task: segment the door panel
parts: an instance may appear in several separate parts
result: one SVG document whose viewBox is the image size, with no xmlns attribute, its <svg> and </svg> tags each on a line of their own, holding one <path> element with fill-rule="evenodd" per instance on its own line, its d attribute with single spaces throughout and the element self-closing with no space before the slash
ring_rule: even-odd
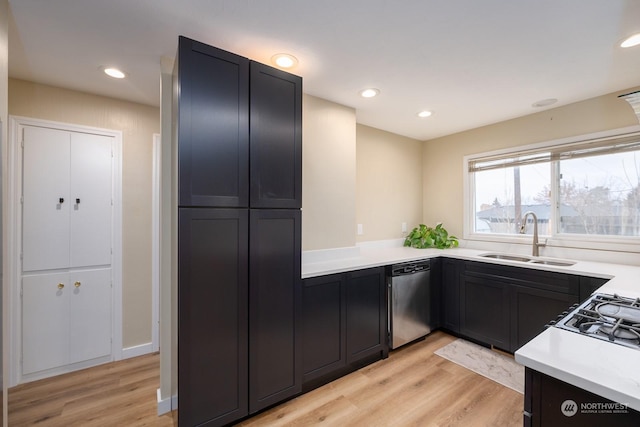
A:
<svg viewBox="0 0 640 427">
<path fill-rule="evenodd" d="M 297 210 L 250 210 L 250 253 L 249 258 L 251 275 L 249 285 L 249 345 L 251 350 L 249 360 L 249 411 L 252 413 L 278 402 L 297 393 L 301 390 L 302 371 L 297 323 L 300 316 L 299 311 L 301 304 L 301 212 Z"/>
<path fill-rule="evenodd" d="M 71 273 L 68 288 L 70 303 L 70 356 L 69 363 L 73 363 L 92 359 L 103 356 L 108 356 L 111 352 L 111 269 L 99 269 Z"/>
<path fill-rule="evenodd" d="M 23 179 L 23 271 L 29 271 L 64 268 L 69 266 L 69 210 L 71 206 L 69 195 L 70 132 L 44 128 L 26 126 L 24 130 Z"/>
<path fill-rule="evenodd" d="M 112 205 L 112 158 L 111 153 L 113 141 L 113 137 L 80 133 L 71 133 L 70 186 L 70 236 L 71 246 L 70 251 L 70 267 L 111 265 Z"/>
<path fill-rule="evenodd" d="M 179 208 L 178 322 L 178 365 L 179 425 L 224 425 L 247 415 L 248 383 L 248 293 L 248 213 L 246 209 L 209 209 Z"/>
<path fill-rule="evenodd" d="M 57 273 L 45 275 L 26 276 L 22 278 L 23 293 L 23 304 L 22 308 L 23 320 L 23 333 L 22 337 L 23 353 L 23 374 L 28 374 L 68 364 L 69 350 L 69 295 L 73 287 L 68 285 L 68 273 Z M 65 288 L 59 289 L 57 284 L 63 284 Z"/>
</svg>

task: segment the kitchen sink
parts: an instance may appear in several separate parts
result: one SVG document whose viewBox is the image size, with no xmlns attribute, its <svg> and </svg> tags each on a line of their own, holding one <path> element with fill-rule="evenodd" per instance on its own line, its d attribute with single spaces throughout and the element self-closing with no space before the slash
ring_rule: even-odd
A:
<svg viewBox="0 0 640 427">
<path fill-rule="evenodd" d="M 571 266 L 575 264 L 575 262 L 571 261 L 550 260 L 546 259 L 534 259 L 529 262 L 536 264 L 542 264 L 554 266 Z"/>
<path fill-rule="evenodd" d="M 479 256 L 487 258 L 498 259 L 513 261 L 528 262 L 532 260 L 532 258 L 531 257 L 515 255 L 506 254 L 492 253 L 486 253 L 488 254 L 483 254 L 479 255 Z"/>
<path fill-rule="evenodd" d="M 546 259 L 533 257 L 522 255 L 516 255 L 500 253 L 485 253 L 478 256 L 485 258 L 497 259 L 527 263 L 536 264 L 542 264 L 552 266 L 571 266 L 575 264 L 575 262 L 571 261 L 551 259 Z"/>
</svg>

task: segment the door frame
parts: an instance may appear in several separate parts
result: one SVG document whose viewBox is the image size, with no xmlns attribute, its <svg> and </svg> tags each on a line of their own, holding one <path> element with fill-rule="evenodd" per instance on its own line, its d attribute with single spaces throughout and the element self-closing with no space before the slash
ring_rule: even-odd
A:
<svg viewBox="0 0 640 427">
<path fill-rule="evenodd" d="M 21 366 L 22 348 L 21 262 L 22 242 L 22 206 L 21 199 L 22 177 L 22 129 L 26 126 L 42 127 L 72 132 L 88 133 L 106 136 L 114 138 L 112 171 L 113 187 L 113 216 L 112 239 L 113 245 L 112 268 L 112 340 L 110 360 L 122 360 L 122 131 L 11 115 L 9 121 L 7 180 L 7 193 L 5 199 L 8 203 L 7 216 L 6 256 L 5 275 L 8 285 L 9 312 L 7 316 L 11 347 L 9 354 L 9 371 L 8 386 L 12 387 L 22 382 Z M 71 370 L 61 370 L 60 374 Z"/>
</svg>

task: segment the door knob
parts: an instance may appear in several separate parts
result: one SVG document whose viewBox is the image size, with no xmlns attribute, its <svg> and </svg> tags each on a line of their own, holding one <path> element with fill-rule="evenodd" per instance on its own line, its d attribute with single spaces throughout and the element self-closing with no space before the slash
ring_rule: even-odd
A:
<svg viewBox="0 0 640 427">
<path fill-rule="evenodd" d="M 74 284 L 75 287 L 78 288 L 81 286 L 81 282 L 80 281 L 76 281 Z"/>
<path fill-rule="evenodd" d="M 59 288 L 57 289 L 63 289 L 65 285 L 62 283 L 58 283 L 57 287 Z"/>
</svg>

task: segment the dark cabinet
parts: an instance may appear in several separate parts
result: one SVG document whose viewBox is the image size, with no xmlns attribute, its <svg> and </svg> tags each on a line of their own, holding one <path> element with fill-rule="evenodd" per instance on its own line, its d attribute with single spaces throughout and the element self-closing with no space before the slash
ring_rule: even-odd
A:
<svg viewBox="0 0 640 427">
<path fill-rule="evenodd" d="M 299 393 L 302 382 L 299 327 L 301 296 L 301 120 L 302 80 L 298 77 L 181 36 L 174 74 L 174 134 L 177 138 L 179 226 L 178 233 L 178 355 L 179 425 L 184 426 L 201 425 L 218 426 L 227 424 Z"/>
<path fill-rule="evenodd" d="M 454 259 L 446 258 L 441 259 L 441 297 L 442 305 L 440 315 L 441 323 L 442 327 L 452 332 L 456 333 L 460 333 L 460 282 L 459 277 L 463 266 L 463 262 Z"/>
<path fill-rule="evenodd" d="M 387 321 L 386 292 L 384 278 L 384 267 L 376 268 L 347 273 L 346 284 L 346 307 L 347 362 L 351 363 L 370 355 L 387 351 L 386 328 Z"/>
<path fill-rule="evenodd" d="M 251 181 L 250 206 L 254 208 L 301 208 L 302 160 L 302 78 L 256 62 L 250 62 L 250 176 Z"/>
<path fill-rule="evenodd" d="M 580 277 L 579 300 L 581 302 L 586 300 L 593 292 L 606 283 L 609 279 L 582 276 Z"/>
<path fill-rule="evenodd" d="M 302 347 L 303 383 L 336 372 L 346 366 L 346 305 L 345 298 L 346 288 L 345 283 L 347 275 L 341 274 L 327 275 L 302 280 Z"/>
<path fill-rule="evenodd" d="M 174 106 L 174 117 L 177 121 L 179 193 L 179 206 L 239 207 L 247 207 L 249 198 L 249 85 L 249 60 L 239 56 L 181 36 L 174 74 L 174 83 L 178 88 Z"/>
<path fill-rule="evenodd" d="M 460 333 L 475 340 L 507 350 L 510 348 L 510 287 L 502 281 L 463 274 L 460 281 Z"/>
<path fill-rule="evenodd" d="M 637 427 L 640 423 L 640 413 L 628 407 L 625 402 L 621 402 L 616 405 L 613 401 L 537 371 L 525 368 L 524 427 L 600 427 L 605 426 L 628 427 Z"/>
<path fill-rule="evenodd" d="M 303 378 L 306 388 L 312 388 L 388 355 L 386 293 L 384 267 L 379 267 L 346 273 L 315 277 L 303 280 L 302 303 L 302 354 Z"/>
<path fill-rule="evenodd" d="M 226 209 L 196 209 L 182 208 L 179 212 L 179 266 L 178 309 L 179 313 L 178 332 L 178 391 L 180 398 L 180 425 L 188 426 L 211 422 L 222 425 L 248 414 L 248 378 L 247 374 L 248 352 L 248 210 Z"/>
<path fill-rule="evenodd" d="M 443 263 L 443 327 L 469 338 L 511 352 L 515 351 L 542 331 L 548 323 L 579 300 L 580 278 L 573 275 L 473 261 L 459 261 L 448 264 L 446 258 Z M 459 290 L 459 317 L 455 317 L 455 291 Z M 459 330 L 455 329 L 455 319 L 459 319 Z M 450 283 L 458 283 L 453 289 Z"/>
<path fill-rule="evenodd" d="M 300 77 L 181 36 L 175 76 L 179 88 L 175 113 L 177 117 L 179 185 L 179 206 L 241 207 L 301 209 L 302 158 L 302 81 Z"/>
<path fill-rule="evenodd" d="M 301 212 L 297 210 L 250 210 L 249 261 L 249 412 L 253 413 L 300 392 L 302 381 L 301 361 L 299 348 L 298 323 L 301 306 L 300 278 L 301 274 Z"/>
<path fill-rule="evenodd" d="M 573 304 L 578 302 L 578 296 L 570 294 L 519 286 L 514 286 L 512 289 L 512 317 L 511 319 L 512 331 L 509 351 L 514 352 L 544 330 L 545 326 Z"/>
</svg>

